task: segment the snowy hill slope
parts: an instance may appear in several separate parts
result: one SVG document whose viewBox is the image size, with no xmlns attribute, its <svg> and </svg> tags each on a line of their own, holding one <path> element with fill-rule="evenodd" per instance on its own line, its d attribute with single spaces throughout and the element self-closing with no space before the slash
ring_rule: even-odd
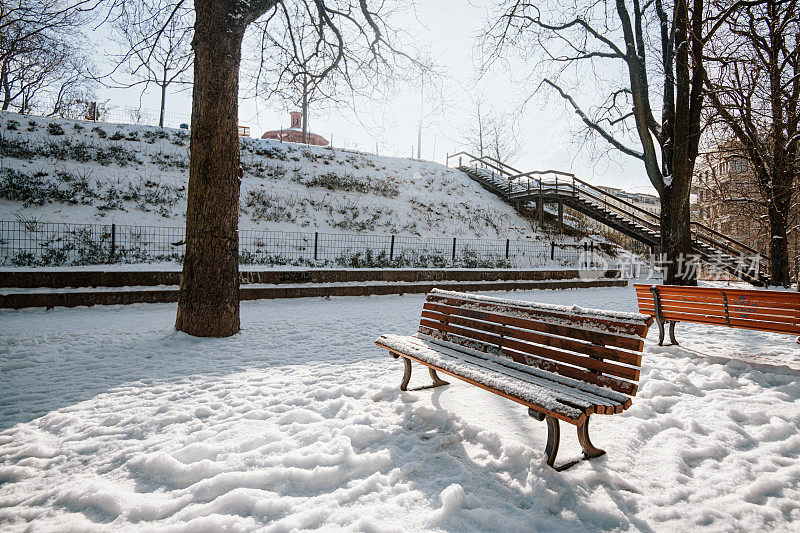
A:
<svg viewBox="0 0 800 533">
<path fill-rule="evenodd" d="M 240 227 L 244 229 L 450 236 L 473 238 L 538 238 L 528 220 L 458 171 L 435 163 L 369 155 L 355 152 L 256 139 L 243 138 L 240 150 L 244 175 L 240 198 Z M 0 220 L 25 220 L 172 226 L 183 226 L 188 182 L 189 131 L 143 126 L 99 123 L 0 113 Z"/>
</svg>

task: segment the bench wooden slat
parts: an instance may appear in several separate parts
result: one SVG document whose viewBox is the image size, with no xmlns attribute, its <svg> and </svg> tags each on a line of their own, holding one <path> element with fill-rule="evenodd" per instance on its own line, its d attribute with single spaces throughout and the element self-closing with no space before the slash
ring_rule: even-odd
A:
<svg viewBox="0 0 800 533">
<path fill-rule="evenodd" d="M 768 319 L 782 322 L 795 323 L 800 315 L 800 311 L 796 310 L 752 305 L 743 305 L 737 302 L 728 301 L 728 311 L 730 315 L 762 315 Z M 725 302 L 721 298 L 719 302 L 697 301 L 693 301 L 689 299 L 684 299 L 676 300 L 668 298 L 661 298 L 662 305 L 671 308 L 676 308 L 702 310 L 711 313 L 724 315 L 725 311 Z M 644 304 L 649 304 L 650 307 L 654 307 L 654 300 L 651 298 L 640 297 L 640 301 Z"/>
<path fill-rule="evenodd" d="M 499 348 L 494 344 L 488 343 L 473 339 L 468 339 L 455 335 L 420 326 L 420 333 L 434 338 L 444 340 L 469 348 L 469 346 L 464 346 L 467 342 L 480 347 L 481 350 L 489 353 L 493 352 L 503 354 L 518 363 L 529 365 L 546 371 L 553 372 L 566 377 L 591 383 L 602 387 L 606 387 L 614 391 L 635 397 L 639 387 L 634 383 L 608 375 L 601 374 L 581 368 L 562 364 L 552 360 L 539 357 L 535 355 L 521 353 L 507 347 Z"/>
<path fill-rule="evenodd" d="M 566 324 L 555 324 L 541 320 L 506 315 L 486 310 L 482 305 L 480 309 L 466 308 L 458 305 L 452 298 L 449 304 L 435 303 L 432 299 L 424 304 L 423 309 L 458 316 L 463 316 L 480 320 L 489 321 L 534 331 L 567 337 L 580 340 L 599 343 L 604 345 L 639 351 L 643 348 L 643 341 L 641 337 L 630 334 L 616 334 L 605 331 L 598 331 L 588 330 Z"/>
<path fill-rule="evenodd" d="M 562 313 L 539 308 L 511 305 L 493 301 L 488 298 L 482 299 L 476 298 L 460 299 L 444 294 L 448 291 L 438 291 L 429 293 L 427 301 L 432 302 L 437 302 L 460 307 L 467 305 L 482 308 L 491 312 L 535 320 L 540 319 L 549 320 L 561 318 L 568 316 L 571 327 L 583 329 L 591 329 L 595 332 L 610 335 L 618 334 L 641 337 L 648 329 L 650 323 L 629 321 L 623 319 L 601 318 L 588 315 Z"/>
<path fill-rule="evenodd" d="M 478 365 L 517 379 L 527 381 L 540 386 L 544 386 L 558 392 L 560 398 L 568 402 L 574 402 L 576 398 L 583 403 L 582 409 L 607 408 L 612 409 L 623 404 L 630 399 L 620 394 L 613 399 L 609 398 L 608 392 L 587 390 L 587 384 L 577 381 L 568 384 L 553 380 L 553 375 L 548 376 L 545 372 L 534 373 L 535 368 L 526 365 L 520 364 L 501 356 L 494 359 L 488 359 L 487 354 L 474 350 L 468 350 L 464 351 L 462 347 L 454 345 L 457 350 L 433 338 L 428 339 L 412 336 L 407 339 L 413 343 L 434 349 L 444 354 L 463 359 Z"/>
<path fill-rule="evenodd" d="M 529 364 L 516 361 L 505 352 L 509 350 L 478 348 L 467 347 L 447 340 L 444 333 L 430 335 L 418 334 L 414 336 L 430 344 L 443 347 L 452 351 L 470 354 L 482 357 L 492 356 L 500 365 L 508 366 L 529 374 L 541 377 L 550 381 L 560 383 L 565 386 L 584 391 L 588 393 L 605 399 L 612 404 L 629 401 L 629 396 L 625 393 L 611 390 L 605 386 L 591 383 L 579 378 L 573 378 L 548 371 Z"/>
<path fill-rule="evenodd" d="M 639 380 L 639 370 L 634 368 L 622 366 L 574 353 L 543 346 L 533 346 L 524 342 L 488 333 L 471 330 L 458 326 L 450 325 L 422 318 L 420 325 L 450 333 L 454 333 L 470 339 L 476 339 L 503 347 L 507 347 L 526 354 L 537 355 L 560 362 L 612 375 L 630 380 Z"/>
<path fill-rule="evenodd" d="M 800 304 L 797 300 L 797 292 L 740 289 L 732 288 L 690 287 L 663 286 L 658 286 L 659 294 L 663 296 L 673 295 L 676 296 L 686 296 L 692 298 L 696 297 L 694 291 L 697 291 L 696 295 L 703 297 L 712 297 L 715 295 L 720 295 L 723 291 L 728 294 L 729 300 L 734 297 L 743 298 L 757 302 L 771 303 L 779 307 L 783 307 L 793 309 L 800 309 Z"/>
<path fill-rule="evenodd" d="M 755 308 L 750 311 L 743 311 L 737 306 L 728 306 L 728 316 L 730 320 L 755 321 L 770 324 L 794 326 L 799 323 L 800 319 L 792 316 L 772 314 L 766 310 Z M 679 303 L 661 300 L 662 314 L 666 319 L 668 314 L 679 313 L 718 317 L 725 321 L 725 310 L 724 305 L 714 306 L 684 302 Z M 651 299 L 650 304 L 640 301 L 640 310 L 654 313 L 655 306 Z"/>
<path fill-rule="evenodd" d="M 581 352 L 589 355 L 637 366 L 641 365 L 641 352 L 628 352 L 589 343 L 571 338 L 541 333 L 496 322 L 485 322 L 462 316 L 423 310 L 422 317 L 446 323 L 455 324 L 504 336 L 571 351 Z M 480 313 L 480 319 L 490 320 L 493 318 L 484 313 Z"/>
</svg>

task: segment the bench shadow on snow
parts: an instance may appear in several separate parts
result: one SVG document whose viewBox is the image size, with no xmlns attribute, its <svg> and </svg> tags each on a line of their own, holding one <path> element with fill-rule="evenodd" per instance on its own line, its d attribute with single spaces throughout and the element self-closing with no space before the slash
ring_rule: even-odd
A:
<svg viewBox="0 0 800 533">
<path fill-rule="evenodd" d="M 648 524 L 635 516 L 635 505 L 625 499 L 631 490 L 627 483 L 617 483 L 613 457 L 605 456 L 580 463 L 568 471 L 557 472 L 546 465 L 543 451 L 547 437 L 546 425 L 530 418 L 527 442 L 503 446 L 480 428 L 442 406 L 441 397 L 448 392 L 446 387 L 421 396 L 417 401 L 406 403 L 402 414 L 404 421 L 402 430 L 387 434 L 385 442 L 392 443 L 410 435 L 420 440 L 420 448 L 411 458 L 398 457 L 398 466 L 408 460 L 422 461 L 421 472 L 411 480 L 412 487 L 425 493 L 429 501 L 443 500 L 450 484 L 474 481 L 475 485 L 463 485 L 464 491 L 468 496 L 455 507 L 447 501 L 441 501 L 441 522 L 428 524 L 452 530 L 493 528 L 514 530 L 527 528 L 532 523 L 547 531 L 573 531 L 599 529 L 623 529 L 632 526 L 641 531 L 653 531 Z M 572 426 L 566 424 L 562 431 L 562 447 L 565 451 L 565 458 L 577 458 L 581 453 Z M 604 510 L 602 505 L 586 504 L 585 491 L 599 488 L 608 496 L 616 507 Z M 524 408 L 516 403 L 505 401 L 497 407 L 502 411 L 499 415 L 517 416 Z M 482 514 L 496 515 L 496 522 L 476 524 L 470 520 Z M 439 423 L 417 422 L 415 410 L 432 411 L 425 418 Z M 511 514 L 517 514 L 516 519 L 527 523 L 506 522 Z M 519 511 L 524 512 L 530 516 L 518 516 Z M 572 436 L 576 442 L 565 443 Z"/>
</svg>

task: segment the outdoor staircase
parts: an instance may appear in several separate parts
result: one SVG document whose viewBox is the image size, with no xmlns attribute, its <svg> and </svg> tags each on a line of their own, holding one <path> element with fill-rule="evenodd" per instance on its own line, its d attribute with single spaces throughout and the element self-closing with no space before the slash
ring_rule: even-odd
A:
<svg viewBox="0 0 800 533">
<path fill-rule="evenodd" d="M 448 156 L 448 160 L 458 157 L 459 169 L 488 190 L 504 199 L 518 209 L 535 209 L 541 226 L 543 219 L 544 205 L 558 205 L 560 220 L 562 216 L 562 206 L 566 206 L 654 249 L 660 246 L 660 223 L 657 215 L 587 183 L 568 173 L 553 170 L 528 172 L 524 173 L 491 157 L 476 157 L 464 152 Z M 769 259 L 750 247 L 701 224 L 691 221 L 692 241 L 692 252 L 705 264 L 758 286 L 769 285 L 768 265 Z M 464 155 L 469 159 L 466 165 L 461 162 Z"/>
</svg>

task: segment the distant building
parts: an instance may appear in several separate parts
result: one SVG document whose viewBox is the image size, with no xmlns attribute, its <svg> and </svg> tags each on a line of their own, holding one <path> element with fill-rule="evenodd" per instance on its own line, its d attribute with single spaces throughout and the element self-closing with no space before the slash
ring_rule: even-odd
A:
<svg viewBox="0 0 800 533">
<path fill-rule="evenodd" d="M 754 173 L 747 158 L 741 155 L 735 144 L 719 146 L 718 151 L 698 157 L 692 184 L 693 202 L 691 209 L 693 219 L 717 231 L 735 239 L 752 244 L 757 244 L 759 248 L 766 248 L 764 238 L 768 233 L 766 223 L 766 212 Z"/>
<path fill-rule="evenodd" d="M 298 112 L 290 112 L 290 127 L 286 129 L 275 130 L 266 132 L 262 135 L 261 139 L 273 139 L 288 142 L 302 143 L 302 113 Z M 330 142 L 320 135 L 311 132 L 307 132 L 306 144 L 322 146 L 327 146 Z"/>
<path fill-rule="evenodd" d="M 602 186 L 598 186 L 597 188 L 618 198 L 656 215 L 660 215 L 660 202 L 658 197 L 653 195 L 641 193 L 631 193 L 617 188 Z"/>
</svg>

